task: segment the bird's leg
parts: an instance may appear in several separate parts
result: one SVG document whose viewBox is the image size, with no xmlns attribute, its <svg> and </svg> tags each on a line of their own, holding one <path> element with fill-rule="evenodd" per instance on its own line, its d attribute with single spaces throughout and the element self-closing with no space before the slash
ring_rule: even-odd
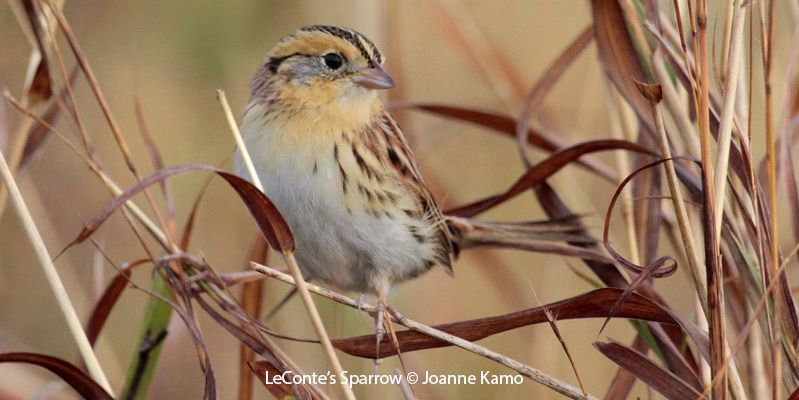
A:
<svg viewBox="0 0 799 400">
<path fill-rule="evenodd" d="M 378 301 L 376 307 L 375 324 L 376 346 L 375 369 L 378 366 L 381 360 L 380 355 L 380 346 L 385 333 L 384 323 L 386 304 L 386 287 L 382 287 L 377 290 Z"/>
<path fill-rule="evenodd" d="M 357 304 L 357 308 L 359 311 L 363 310 L 364 300 L 365 295 L 364 294 L 360 294 L 358 298 Z"/>
</svg>

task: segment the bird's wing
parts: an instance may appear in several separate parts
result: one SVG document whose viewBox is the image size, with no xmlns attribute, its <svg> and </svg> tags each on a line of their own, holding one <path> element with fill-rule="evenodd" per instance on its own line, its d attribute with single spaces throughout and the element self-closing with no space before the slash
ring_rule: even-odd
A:
<svg viewBox="0 0 799 400">
<path fill-rule="evenodd" d="M 418 218 L 428 220 L 435 228 L 436 235 L 434 239 L 437 243 L 436 261 L 450 273 L 452 272 L 452 259 L 453 251 L 452 236 L 444 217 L 421 175 L 413 154 L 403 133 L 396 122 L 387 112 L 383 112 L 379 120 L 372 127 L 370 146 L 377 155 L 395 171 L 397 179 L 411 194 L 415 195 L 417 204 Z"/>
</svg>

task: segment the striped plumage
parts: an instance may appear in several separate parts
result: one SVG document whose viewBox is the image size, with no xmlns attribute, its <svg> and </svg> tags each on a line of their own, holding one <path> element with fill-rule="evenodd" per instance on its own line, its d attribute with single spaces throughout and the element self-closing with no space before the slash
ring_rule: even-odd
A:
<svg viewBox="0 0 799 400">
<path fill-rule="evenodd" d="M 241 121 L 241 131 L 266 192 L 289 223 L 297 242 L 297 258 L 306 278 L 316 279 L 344 289 L 377 294 L 382 299 L 393 284 L 412 278 L 437 265 L 451 272 L 452 239 L 440 211 L 425 184 L 403 134 L 393 119 L 384 109 L 376 90 L 393 86 L 393 82 L 381 68 L 383 57 L 371 41 L 353 30 L 332 26 L 316 25 L 303 28 L 283 39 L 270 51 L 251 83 L 252 96 Z M 239 174 L 247 176 L 246 171 L 239 167 Z"/>
</svg>

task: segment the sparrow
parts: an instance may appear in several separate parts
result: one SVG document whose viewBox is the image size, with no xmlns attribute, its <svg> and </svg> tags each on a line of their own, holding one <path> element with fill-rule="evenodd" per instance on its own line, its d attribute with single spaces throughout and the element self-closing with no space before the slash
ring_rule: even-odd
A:
<svg viewBox="0 0 799 400">
<path fill-rule="evenodd" d="M 295 237 L 297 261 L 306 279 L 321 281 L 338 289 L 376 295 L 378 300 L 377 330 L 379 343 L 381 339 L 382 315 L 389 290 L 398 283 L 414 278 L 437 266 L 451 274 L 454 251 L 452 233 L 423 178 L 405 136 L 378 96 L 378 92 L 395 86 L 395 82 L 383 68 L 384 58 L 372 41 L 352 29 L 327 25 L 305 26 L 279 41 L 268 53 L 250 83 L 251 96 L 240 122 L 240 130 L 266 194 L 284 217 Z M 248 177 L 241 156 L 237 155 L 237 174 Z"/>
</svg>

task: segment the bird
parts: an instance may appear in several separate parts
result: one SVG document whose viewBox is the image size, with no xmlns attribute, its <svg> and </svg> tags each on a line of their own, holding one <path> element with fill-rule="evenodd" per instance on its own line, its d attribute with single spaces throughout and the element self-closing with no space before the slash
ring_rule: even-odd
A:
<svg viewBox="0 0 799 400">
<path fill-rule="evenodd" d="M 265 193 L 288 223 L 296 242 L 296 259 L 305 279 L 320 281 L 337 289 L 377 296 L 376 332 L 378 348 L 384 332 L 383 321 L 387 295 L 394 286 L 438 267 L 452 275 L 452 264 L 457 252 L 449 226 L 421 174 L 414 155 L 404 134 L 379 97 L 379 92 L 395 87 L 395 82 L 383 67 L 385 58 L 371 40 L 353 29 L 329 25 L 304 26 L 280 40 L 267 54 L 250 83 L 250 98 L 240 119 L 239 128 Z M 239 151 L 236 157 L 236 171 L 240 176 L 248 177 Z"/>
</svg>

